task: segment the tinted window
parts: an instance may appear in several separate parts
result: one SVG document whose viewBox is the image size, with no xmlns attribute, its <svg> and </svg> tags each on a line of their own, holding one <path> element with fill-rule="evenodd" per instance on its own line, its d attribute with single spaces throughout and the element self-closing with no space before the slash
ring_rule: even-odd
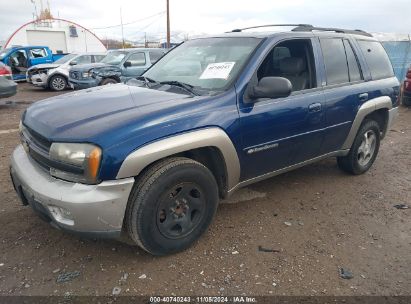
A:
<svg viewBox="0 0 411 304">
<path fill-rule="evenodd" d="M 145 54 L 143 53 L 133 53 L 135 54 L 131 54 L 129 58 L 126 60 L 129 61 L 131 64 L 131 66 L 144 66 L 146 63 Z"/>
<path fill-rule="evenodd" d="M 350 81 L 351 82 L 359 81 L 363 79 L 361 73 L 358 63 L 358 61 L 354 52 L 351 45 L 348 40 L 344 40 L 344 42 L 346 53 L 349 71 L 349 75 Z"/>
<path fill-rule="evenodd" d="M 321 44 L 325 65 L 327 77 L 327 85 L 340 84 L 349 82 L 349 76 L 347 63 L 345 51 L 344 46 L 342 39 L 321 39 Z"/>
<path fill-rule="evenodd" d="M 360 40 L 359 44 L 365 57 L 373 79 L 379 79 L 391 77 L 394 75 L 392 66 L 383 46 L 378 42 L 374 41 L 370 41 Z"/>
<path fill-rule="evenodd" d="M 154 63 L 164 55 L 164 53 L 160 51 L 149 51 L 149 54 L 151 63 Z"/>
</svg>

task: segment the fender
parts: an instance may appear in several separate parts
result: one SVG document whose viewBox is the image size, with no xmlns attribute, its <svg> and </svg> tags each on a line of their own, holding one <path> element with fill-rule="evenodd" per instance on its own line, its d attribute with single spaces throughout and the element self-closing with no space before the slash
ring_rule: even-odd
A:
<svg viewBox="0 0 411 304">
<path fill-rule="evenodd" d="M 361 105 L 352 124 L 350 131 L 342 147 L 343 150 L 350 149 L 353 143 L 359 129 L 365 117 L 369 114 L 377 110 L 385 108 L 391 111 L 392 107 L 392 102 L 390 97 L 386 96 L 382 96 L 370 100 Z M 387 130 L 389 127 L 392 122 L 393 118 L 392 116 L 398 112 L 389 111 L 389 119 L 387 125 Z M 386 130 L 382 130 L 385 135 Z"/>
<path fill-rule="evenodd" d="M 120 168 L 116 178 L 118 179 L 136 176 L 146 167 L 152 163 L 168 156 L 198 148 L 207 147 L 214 147 L 220 150 L 225 162 L 227 175 L 227 185 L 230 190 L 238 184 L 240 177 L 240 162 L 235 148 L 231 140 L 225 132 L 221 129 L 216 127 L 212 127 L 188 132 L 165 138 L 148 144 L 139 148 L 127 156 Z"/>
</svg>

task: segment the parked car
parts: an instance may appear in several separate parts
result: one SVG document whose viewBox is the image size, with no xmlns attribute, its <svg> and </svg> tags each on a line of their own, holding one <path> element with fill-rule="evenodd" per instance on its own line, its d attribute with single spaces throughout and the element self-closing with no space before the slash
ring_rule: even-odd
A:
<svg viewBox="0 0 411 304">
<path fill-rule="evenodd" d="M 402 91 L 402 104 L 407 106 L 411 106 L 411 67 L 410 67 L 407 72 L 406 77 L 403 84 Z"/>
<path fill-rule="evenodd" d="M 139 76 L 143 73 L 154 63 L 163 56 L 166 50 L 162 49 L 146 49 L 143 48 L 139 49 L 129 49 L 112 51 L 99 63 L 97 63 L 75 67 L 70 70 L 69 81 L 72 86 L 76 89 L 83 89 L 102 85 L 118 83 L 125 81 L 130 78 Z"/>
<path fill-rule="evenodd" d="M 355 175 L 367 172 L 377 157 L 381 140 L 387 133 L 398 112 L 399 82 L 395 76 L 388 56 L 380 43 L 365 32 L 318 28 L 302 24 L 291 31 L 272 33 L 251 33 L 243 30 L 187 41 L 170 51 L 145 73 L 134 81 L 135 85 L 121 84 L 74 92 L 32 104 L 21 117 L 21 143 L 12 154 L 11 174 L 15 188 L 23 203 L 28 204 L 55 227 L 77 233 L 117 238 L 123 233 L 152 255 L 165 255 L 188 248 L 207 230 L 215 214 L 220 199 L 228 197 L 239 188 L 326 158 L 336 157 L 340 169 Z"/>
<path fill-rule="evenodd" d="M 94 63 L 99 62 L 106 56 L 102 53 L 83 53 L 81 54 L 70 54 L 63 57 L 59 59 L 53 63 L 47 64 L 41 64 L 33 66 L 27 70 L 27 81 L 31 83 L 35 86 L 42 87 L 46 89 L 48 88 L 54 91 L 61 91 L 67 88 L 68 86 L 69 69 L 73 66 L 86 64 L 90 64 Z"/>
<path fill-rule="evenodd" d="M 12 73 L 11 68 L 1 62 L 0 63 L 0 98 L 5 98 L 10 97 L 16 94 L 17 90 L 17 85 L 12 79 Z"/>
<path fill-rule="evenodd" d="M 17 81 L 26 80 L 26 73 L 28 68 L 35 65 L 46 63 L 51 63 L 57 60 L 66 55 L 67 54 L 53 54 L 49 47 L 45 46 L 22 46 L 20 47 L 13 47 L 4 49 L 0 51 L 0 61 L 12 68 L 13 75 L 13 79 Z"/>
</svg>

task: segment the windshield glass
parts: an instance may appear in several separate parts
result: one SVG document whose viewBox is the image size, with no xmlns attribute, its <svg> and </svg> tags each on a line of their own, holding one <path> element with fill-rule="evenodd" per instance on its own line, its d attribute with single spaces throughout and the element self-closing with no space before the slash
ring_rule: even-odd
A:
<svg viewBox="0 0 411 304">
<path fill-rule="evenodd" d="M 115 51 L 108 53 L 106 57 L 99 62 L 104 63 L 112 65 L 116 65 L 120 64 L 124 57 L 126 56 L 127 52 L 121 51 Z"/>
<path fill-rule="evenodd" d="M 0 60 L 1 60 L 8 54 L 11 49 L 12 48 L 7 48 L 0 51 Z"/>
<path fill-rule="evenodd" d="M 185 83 L 195 87 L 210 90 L 221 90 L 227 86 L 232 80 L 236 78 L 249 57 L 261 40 L 257 38 L 205 38 L 192 40 L 184 43 L 163 57 L 150 69 L 144 75 L 144 76 L 158 82 L 171 81 L 176 81 Z"/>
<path fill-rule="evenodd" d="M 70 54 L 66 55 L 60 58 L 53 63 L 57 64 L 63 64 L 67 62 L 77 56 L 79 55 L 76 54 Z"/>
</svg>

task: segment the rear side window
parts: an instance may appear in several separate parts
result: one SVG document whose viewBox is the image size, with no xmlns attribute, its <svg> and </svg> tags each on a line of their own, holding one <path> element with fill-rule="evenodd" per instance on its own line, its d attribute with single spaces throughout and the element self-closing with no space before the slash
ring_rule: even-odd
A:
<svg viewBox="0 0 411 304">
<path fill-rule="evenodd" d="M 349 83 L 349 74 L 346 56 L 344 45 L 342 39 L 321 39 L 321 46 L 324 59 L 326 72 L 327 76 L 327 85 L 332 85 L 345 83 Z"/>
<path fill-rule="evenodd" d="M 386 52 L 381 43 L 375 41 L 371 41 L 359 40 L 358 42 L 364 55 L 371 73 L 372 79 L 376 80 L 386 78 L 393 77 L 394 75 L 393 69 L 390 61 Z"/>
<path fill-rule="evenodd" d="M 354 52 L 351 45 L 348 40 L 344 40 L 344 44 L 346 52 L 347 59 L 349 71 L 349 75 L 350 81 L 351 82 L 359 81 L 363 79 L 361 73 L 358 63 L 358 61 Z"/>
</svg>

